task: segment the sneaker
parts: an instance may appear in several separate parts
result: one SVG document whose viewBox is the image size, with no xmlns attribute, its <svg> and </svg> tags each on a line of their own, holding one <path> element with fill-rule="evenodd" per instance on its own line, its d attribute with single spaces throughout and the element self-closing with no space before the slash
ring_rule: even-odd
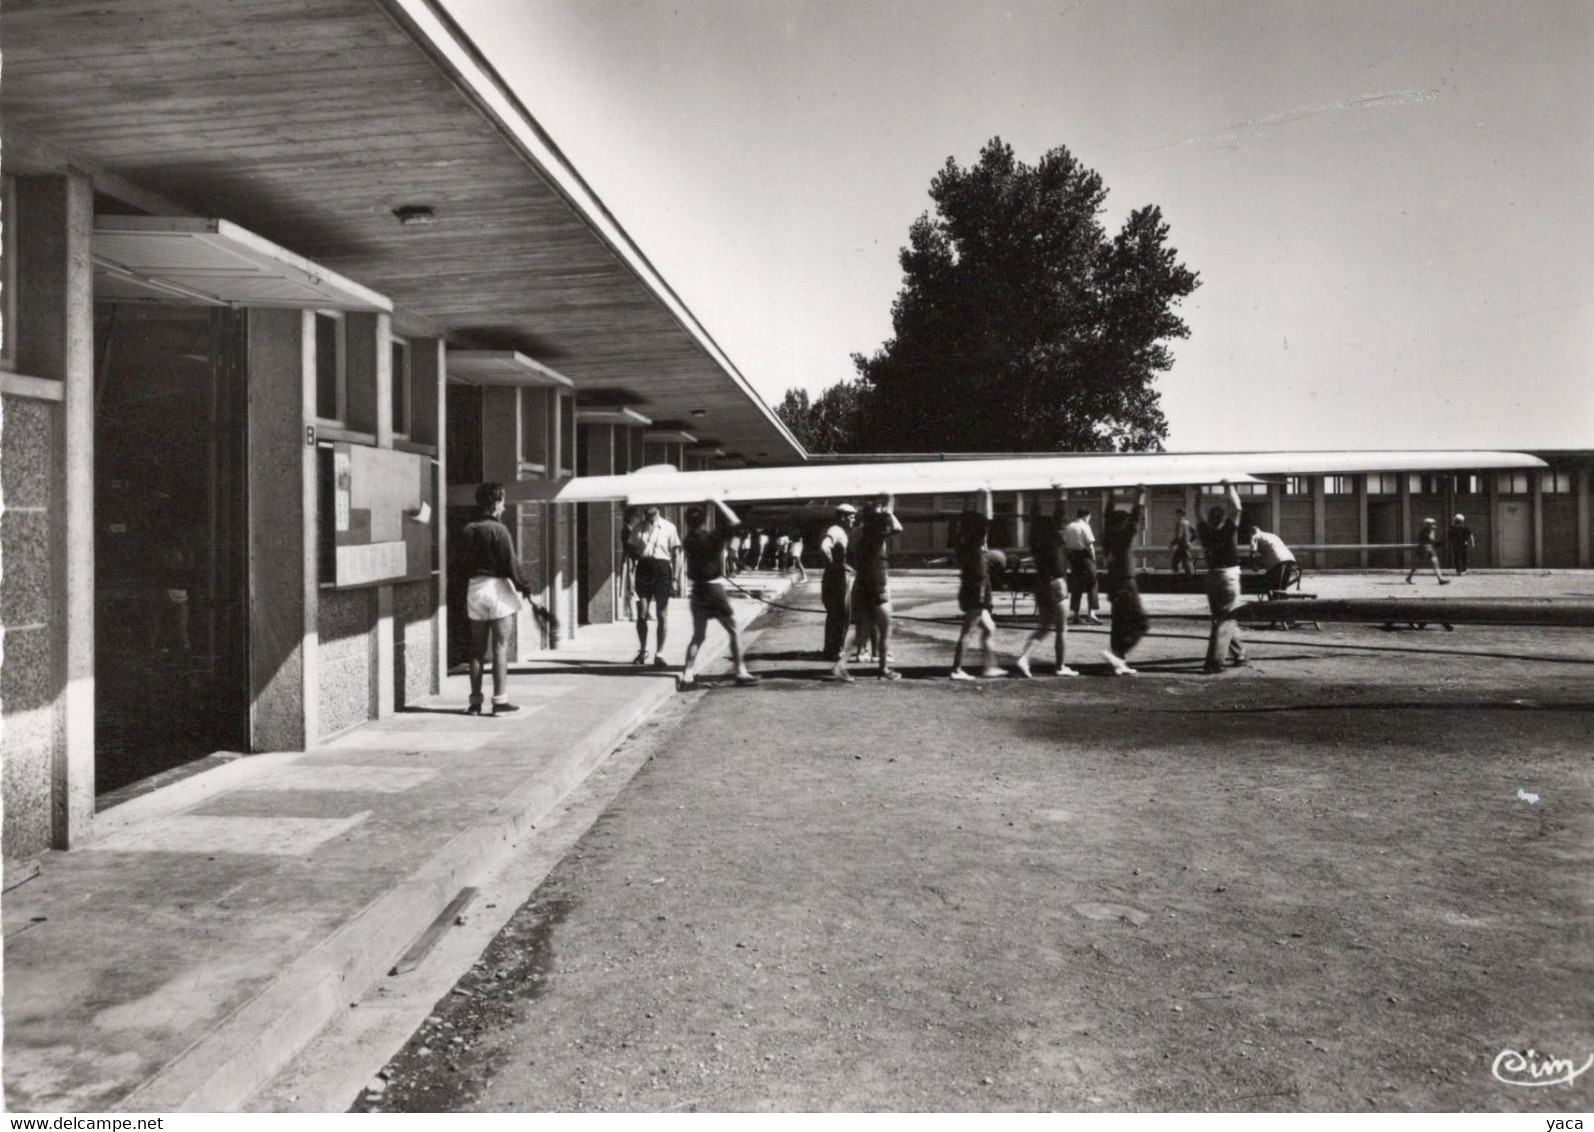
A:
<svg viewBox="0 0 1594 1132">
<path fill-rule="evenodd" d="M 961 668 L 955 668 L 950 672 L 949 679 L 956 681 L 973 681 L 974 677 Z"/>
<path fill-rule="evenodd" d="M 653 661 L 653 666 L 656 668 L 664 668 L 668 667 L 668 662 L 661 656 L 656 655 Z"/>
<path fill-rule="evenodd" d="M 754 686 L 760 682 L 761 678 L 757 675 L 749 673 L 744 673 L 735 677 L 735 683 L 737 686 L 744 687 Z"/>
<path fill-rule="evenodd" d="M 677 685 L 678 691 L 686 691 L 694 689 L 695 685 L 695 677 L 691 675 L 682 674 L 677 677 Z"/>
<path fill-rule="evenodd" d="M 1102 650 L 1101 654 L 1107 661 L 1116 674 L 1123 674 L 1125 670 L 1129 668 L 1127 662 L 1122 658 L 1118 656 L 1110 650 Z"/>
<path fill-rule="evenodd" d="M 1033 678 L 1028 658 L 1024 656 L 1019 656 L 1015 662 L 1015 666 L 1022 677 L 1028 679 Z"/>
<path fill-rule="evenodd" d="M 1450 584 L 1450 580 L 1442 578 L 1438 580 L 1441 586 Z"/>
<path fill-rule="evenodd" d="M 1056 670 L 1055 675 L 1059 677 L 1076 677 L 1080 675 L 1079 672 L 1066 665 L 1062 665 Z"/>
<path fill-rule="evenodd" d="M 839 682 L 848 683 L 855 683 L 856 679 L 850 673 L 838 666 L 830 670 L 829 679 Z"/>
<path fill-rule="evenodd" d="M 1095 613 L 1090 613 L 1086 619 L 1086 624 L 1099 626 L 1103 623 Z"/>
<path fill-rule="evenodd" d="M 646 664 L 648 655 L 645 649 L 641 649 L 634 657 L 632 663 L 639 665 Z"/>
<path fill-rule="evenodd" d="M 1005 678 L 1007 674 L 1003 668 L 995 665 L 990 665 L 981 670 L 980 676 L 987 679 L 998 678 Z"/>
<path fill-rule="evenodd" d="M 1068 624 L 1073 625 L 1079 625 L 1084 623 L 1080 615 L 1076 614 L 1071 614 L 1068 619 Z"/>
<path fill-rule="evenodd" d="M 900 673 L 893 669 L 888 668 L 879 673 L 879 679 L 887 681 L 897 681 L 902 678 Z"/>
<path fill-rule="evenodd" d="M 494 716 L 517 713 L 521 710 L 520 706 L 506 701 L 498 701 L 494 700 L 492 706 L 492 713 Z"/>
</svg>

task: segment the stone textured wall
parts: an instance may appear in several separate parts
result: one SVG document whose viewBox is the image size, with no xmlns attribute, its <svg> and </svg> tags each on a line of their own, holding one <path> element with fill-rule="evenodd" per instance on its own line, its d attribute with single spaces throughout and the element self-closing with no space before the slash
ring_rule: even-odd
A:
<svg viewBox="0 0 1594 1132">
<path fill-rule="evenodd" d="M 0 446 L 0 484 L 6 509 L 0 521 L 0 554 L 3 558 L 3 579 L 0 583 L 0 623 L 4 628 L 4 657 L 0 672 L 0 704 L 5 715 L 2 747 L 4 808 L 3 854 L 8 859 L 49 849 L 51 834 L 52 768 L 55 752 L 62 742 L 57 697 L 60 669 L 55 620 L 61 615 L 51 599 L 56 587 L 52 526 L 53 515 L 52 470 L 56 465 L 56 416 L 60 406 L 47 402 L 4 396 Z"/>
<path fill-rule="evenodd" d="M 416 703 L 432 693 L 435 662 L 435 622 L 433 615 L 436 604 L 436 580 L 427 580 L 394 586 L 393 600 L 393 625 L 396 638 L 394 652 L 396 672 L 395 705 L 399 707 Z"/>
<path fill-rule="evenodd" d="M 373 717 L 372 684 L 374 605 L 375 588 L 341 590 L 321 589 L 318 610 L 318 683 L 320 699 L 319 737 L 325 737 Z"/>
</svg>

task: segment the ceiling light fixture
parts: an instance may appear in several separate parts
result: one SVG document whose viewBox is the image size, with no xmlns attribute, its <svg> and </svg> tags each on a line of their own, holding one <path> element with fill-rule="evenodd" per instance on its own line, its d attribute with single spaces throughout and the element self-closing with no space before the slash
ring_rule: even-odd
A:
<svg viewBox="0 0 1594 1132">
<path fill-rule="evenodd" d="M 435 218 L 435 212 L 430 206 L 420 205 L 404 205 L 392 209 L 393 214 L 403 226 L 416 226 L 433 224 Z"/>
</svg>

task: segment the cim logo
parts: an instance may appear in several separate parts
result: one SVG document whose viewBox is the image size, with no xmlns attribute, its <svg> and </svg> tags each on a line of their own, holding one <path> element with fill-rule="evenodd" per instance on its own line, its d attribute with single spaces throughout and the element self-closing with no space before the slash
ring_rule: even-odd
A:
<svg viewBox="0 0 1594 1132">
<path fill-rule="evenodd" d="M 1594 1064 L 1594 1053 L 1580 1066 L 1575 1066 L 1571 1060 L 1552 1056 L 1530 1049 L 1525 1052 L 1506 1049 L 1497 1054 L 1492 1066 L 1492 1074 L 1500 1081 L 1509 1085 L 1528 1087 L 1539 1087 L 1560 1084 L 1571 1084 Z"/>
</svg>

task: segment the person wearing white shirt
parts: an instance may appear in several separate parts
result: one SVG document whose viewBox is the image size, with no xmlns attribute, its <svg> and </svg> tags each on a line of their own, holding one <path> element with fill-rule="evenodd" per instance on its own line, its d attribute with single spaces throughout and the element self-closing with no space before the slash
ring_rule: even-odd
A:
<svg viewBox="0 0 1594 1132">
<path fill-rule="evenodd" d="M 1083 507 L 1076 512 L 1076 519 L 1064 527 L 1063 540 L 1066 555 L 1070 596 L 1070 623 L 1082 624 L 1080 613 L 1081 599 L 1088 594 L 1088 611 L 1082 622 L 1098 626 L 1099 591 L 1095 555 L 1095 538 L 1090 526 L 1090 510 Z"/>
<path fill-rule="evenodd" d="M 666 613 L 669 600 L 679 585 L 682 556 L 682 545 L 675 525 L 661 516 L 657 506 L 646 508 L 642 522 L 631 535 L 631 544 L 636 554 L 635 571 L 636 619 L 639 648 L 634 664 L 647 663 L 647 647 L 649 611 L 651 606 L 657 618 L 654 666 L 663 667 L 667 665 L 662 655 L 667 635 Z"/>
</svg>

